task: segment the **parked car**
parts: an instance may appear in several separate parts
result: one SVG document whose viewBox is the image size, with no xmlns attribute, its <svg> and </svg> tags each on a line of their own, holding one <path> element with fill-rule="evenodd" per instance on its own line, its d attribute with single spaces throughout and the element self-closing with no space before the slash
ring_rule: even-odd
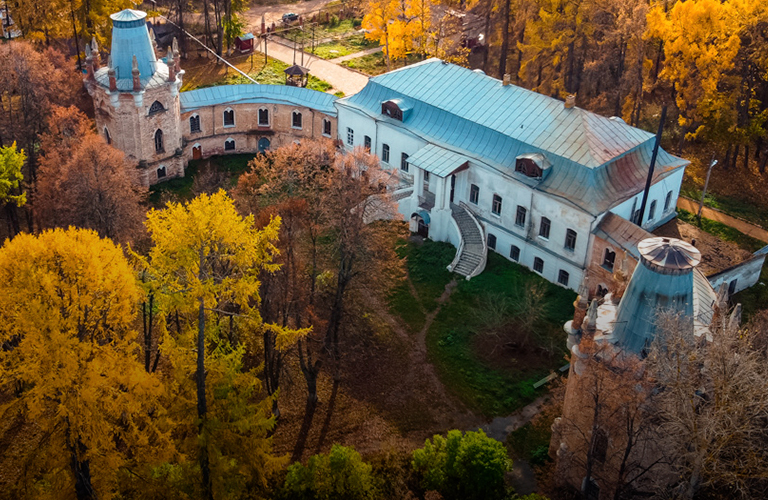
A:
<svg viewBox="0 0 768 500">
<path fill-rule="evenodd" d="M 299 16 L 298 14 L 294 13 L 287 13 L 283 14 L 282 19 L 283 23 L 287 24 L 298 20 Z"/>
</svg>

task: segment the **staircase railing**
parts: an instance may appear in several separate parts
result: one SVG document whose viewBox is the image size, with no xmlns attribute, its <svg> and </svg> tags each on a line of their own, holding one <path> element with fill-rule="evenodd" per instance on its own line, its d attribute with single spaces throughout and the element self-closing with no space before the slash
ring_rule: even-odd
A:
<svg viewBox="0 0 768 500">
<path fill-rule="evenodd" d="M 487 243 L 483 227 L 477 217 L 471 209 L 464 201 L 459 202 L 459 206 L 467 212 L 475 224 L 479 232 L 482 243 L 482 250 L 481 261 L 475 268 L 473 272 L 466 276 L 467 280 L 480 274 L 485 268 L 487 261 Z"/>
<path fill-rule="evenodd" d="M 452 211 L 451 221 L 459 236 L 459 245 L 456 252 L 455 256 L 451 263 L 446 267 L 451 273 L 458 264 L 462 253 L 464 249 L 465 243 L 463 235 L 459 226 L 456 220 L 453 216 L 453 212 Z"/>
</svg>

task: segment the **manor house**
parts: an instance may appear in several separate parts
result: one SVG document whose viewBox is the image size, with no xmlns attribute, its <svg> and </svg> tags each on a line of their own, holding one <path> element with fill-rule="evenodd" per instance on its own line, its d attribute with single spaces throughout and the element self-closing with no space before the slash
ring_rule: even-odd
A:
<svg viewBox="0 0 768 500">
<path fill-rule="evenodd" d="M 639 212 L 654 143 L 654 135 L 630 126 L 618 117 L 606 118 L 577 107 L 573 98 L 562 101 L 532 92 L 466 68 L 431 59 L 372 78 L 360 93 L 344 98 L 299 87 L 276 85 L 224 85 L 181 92 L 183 71 L 175 42 L 161 59 L 147 26 L 146 13 L 128 9 L 112 15 L 113 24 L 111 52 L 104 67 L 95 41 L 86 48 L 88 74 L 85 85 L 94 100 L 97 129 L 107 141 L 123 151 L 136 164 L 146 186 L 183 175 L 188 160 L 233 153 L 257 153 L 305 139 L 332 138 L 348 149 L 363 147 L 379 156 L 382 167 L 397 171 L 401 186 L 393 195 L 412 230 L 435 240 L 452 242 L 458 249 L 450 269 L 470 279 L 484 270 L 489 249 L 530 268 L 548 280 L 574 290 L 588 276 L 590 294 L 603 293 L 611 286 L 614 267 L 630 274 L 637 261 L 637 242 L 674 216 L 686 162 L 660 149 L 642 221 Z M 755 282 L 764 256 L 758 255 L 732 293 Z M 733 281 L 733 272 L 717 279 Z"/>
</svg>

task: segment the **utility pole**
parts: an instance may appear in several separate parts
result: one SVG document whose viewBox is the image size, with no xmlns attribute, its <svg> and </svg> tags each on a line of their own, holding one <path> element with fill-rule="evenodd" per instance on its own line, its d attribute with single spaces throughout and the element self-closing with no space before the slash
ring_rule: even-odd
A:
<svg viewBox="0 0 768 500">
<path fill-rule="evenodd" d="M 638 219 L 634 223 L 641 227 L 645 211 L 646 205 L 653 176 L 659 147 L 663 130 L 664 124 L 666 117 L 667 107 L 665 104 L 662 108 L 660 120 L 652 154 L 650 165 L 640 209 L 640 213 Z"/>
<path fill-rule="evenodd" d="M 701 197 L 700 204 L 697 215 L 697 224 L 700 228 L 701 224 L 701 216 L 703 209 L 704 200 L 705 198 L 712 169 L 718 162 L 715 158 L 714 153 L 712 159 L 708 168 L 707 174 Z"/>
</svg>

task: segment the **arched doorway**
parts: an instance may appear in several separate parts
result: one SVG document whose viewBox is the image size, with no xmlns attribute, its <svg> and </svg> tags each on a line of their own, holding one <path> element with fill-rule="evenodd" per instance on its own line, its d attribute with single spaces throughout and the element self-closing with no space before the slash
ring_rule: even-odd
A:
<svg viewBox="0 0 768 500">
<path fill-rule="evenodd" d="M 270 140 L 265 137 L 263 137 L 259 139 L 258 144 L 258 149 L 260 153 L 263 153 L 270 149 Z"/>
<path fill-rule="evenodd" d="M 428 236 L 430 219 L 428 212 L 424 211 L 420 211 L 420 212 L 412 214 L 410 222 L 410 230 L 425 238 L 429 237 Z"/>
<path fill-rule="evenodd" d="M 193 146 L 192 153 L 192 158 L 193 160 L 197 160 L 202 159 L 202 147 L 200 144 L 196 144 Z"/>
</svg>

